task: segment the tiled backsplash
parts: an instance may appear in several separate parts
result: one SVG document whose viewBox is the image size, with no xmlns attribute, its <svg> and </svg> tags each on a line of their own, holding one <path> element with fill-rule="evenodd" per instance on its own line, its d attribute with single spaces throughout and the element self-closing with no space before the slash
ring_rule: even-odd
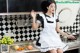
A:
<svg viewBox="0 0 80 53">
<path fill-rule="evenodd" d="M 32 40 L 36 40 L 39 36 L 41 29 L 42 31 L 42 26 L 41 28 L 40 26 L 38 30 L 32 30 L 31 25 L 31 19 L 29 15 L 30 14 L 23 13 L 25 14 L 13 14 L 5 15 L 7 14 L 1 15 L 0 16 L 0 38 L 2 38 L 6 32 L 10 33 L 10 32 L 14 34 L 15 35 L 9 35 L 13 38 L 14 38 L 15 41 L 21 41 Z M 73 24 L 73 26 L 65 26 L 61 27 L 62 30 L 68 32 L 69 31 L 70 32 L 79 33 L 80 28 L 79 30 L 80 24 L 80 13 L 77 14 L 79 15 L 77 15 L 75 20 Z"/>
<path fill-rule="evenodd" d="M 11 36 L 13 38 L 14 38 L 15 41 L 23 41 L 33 39 L 31 40 L 36 40 L 38 38 L 39 34 L 39 32 L 40 32 L 42 28 L 40 28 L 37 30 L 32 30 L 31 25 L 31 16 L 30 18 L 29 14 L 24 14 L 26 13 L 22 14 L 14 14 L 4 15 L 0 15 L 0 38 L 1 38 L 8 32 L 10 34 L 10 32 L 14 34 L 14 35 L 8 35 Z"/>
</svg>

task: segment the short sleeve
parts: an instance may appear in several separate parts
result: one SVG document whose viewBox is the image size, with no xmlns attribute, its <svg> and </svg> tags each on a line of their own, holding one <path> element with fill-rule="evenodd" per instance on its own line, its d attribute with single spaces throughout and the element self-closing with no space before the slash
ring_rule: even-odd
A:
<svg viewBox="0 0 80 53">
<path fill-rule="evenodd" d="M 37 18 L 37 22 L 43 25 L 42 26 L 43 28 L 44 22 L 44 21 L 42 17 L 42 15 L 41 17 L 38 13 L 36 17 Z"/>
<path fill-rule="evenodd" d="M 59 22 L 59 18 L 58 15 L 55 15 L 56 19 L 56 22 Z"/>
<path fill-rule="evenodd" d="M 56 19 L 56 22 L 59 22 L 59 19 Z"/>
</svg>

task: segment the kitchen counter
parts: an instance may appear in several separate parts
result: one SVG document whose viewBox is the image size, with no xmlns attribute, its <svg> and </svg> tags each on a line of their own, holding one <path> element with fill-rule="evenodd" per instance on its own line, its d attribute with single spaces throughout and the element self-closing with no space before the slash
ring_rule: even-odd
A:
<svg viewBox="0 0 80 53">
<path fill-rule="evenodd" d="M 8 47 L 11 47 L 9 48 L 9 52 L 7 53 L 24 53 L 35 52 L 39 52 L 39 49 L 36 48 L 32 50 L 27 50 L 17 51 L 13 49 L 12 48 L 13 45 L 22 45 L 26 44 L 27 41 L 23 42 L 16 42 Z M 72 50 L 80 48 L 80 41 L 75 41 L 73 42 L 69 42 L 67 43 L 69 46 L 68 52 L 70 50 Z"/>
<path fill-rule="evenodd" d="M 76 42 L 72 42 L 66 43 L 69 45 L 69 49 L 67 50 L 72 50 L 80 48 L 80 41 L 74 41 Z M 39 49 L 35 48 L 37 49 L 32 50 L 28 50 L 16 51 L 12 49 L 11 48 L 9 53 L 21 53 L 34 52 L 39 51 Z M 18 42 L 12 45 L 19 44 L 25 44 L 25 42 Z"/>
</svg>

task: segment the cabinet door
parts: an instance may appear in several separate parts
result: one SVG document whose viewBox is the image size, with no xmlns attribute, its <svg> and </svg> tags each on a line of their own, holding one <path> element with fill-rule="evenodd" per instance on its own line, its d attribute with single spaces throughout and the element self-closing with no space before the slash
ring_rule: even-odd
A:
<svg viewBox="0 0 80 53">
<path fill-rule="evenodd" d="M 79 53 L 79 49 L 73 49 L 75 50 L 70 50 L 63 53 Z"/>
<path fill-rule="evenodd" d="M 0 0 L 0 13 L 8 12 L 7 11 L 7 9 L 6 0 Z"/>
<path fill-rule="evenodd" d="M 9 4 L 8 9 L 8 11 L 11 12 L 30 12 L 32 9 L 36 11 L 41 11 L 41 6 L 40 6 L 42 1 L 45 1 L 43 0 L 8 0 L 8 6 Z"/>
</svg>

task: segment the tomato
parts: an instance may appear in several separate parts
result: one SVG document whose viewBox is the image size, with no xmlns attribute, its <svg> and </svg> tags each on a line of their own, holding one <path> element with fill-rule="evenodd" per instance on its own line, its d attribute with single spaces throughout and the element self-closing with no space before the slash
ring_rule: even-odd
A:
<svg viewBox="0 0 80 53">
<path fill-rule="evenodd" d="M 32 45 L 28 45 L 27 48 L 28 50 L 32 50 L 33 48 L 33 46 Z"/>
</svg>

